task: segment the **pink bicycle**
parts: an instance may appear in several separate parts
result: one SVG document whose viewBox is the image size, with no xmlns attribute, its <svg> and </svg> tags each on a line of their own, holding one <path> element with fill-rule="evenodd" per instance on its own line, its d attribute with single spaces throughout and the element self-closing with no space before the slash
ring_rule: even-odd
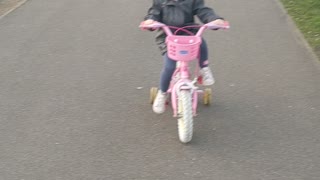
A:
<svg viewBox="0 0 320 180">
<path fill-rule="evenodd" d="M 166 93 L 171 94 L 171 102 L 173 110 L 173 116 L 178 118 L 178 130 L 179 138 L 182 143 L 187 143 L 191 141 L 193 134 L 193 117 L 197 115 L 198 99 L 199 95 L 203 95 L 203 100 L 205 105 L 211 105 L 211 100 L 212 92 L 211 88 L 206 88 L 205 90 L 201 90 L 195 85 L 202 80 L 201 79 L 196 71 L 195 77 L 192 81 L 189 65 L 189 62 L 199 59 L 199 53 L 200 45 L 202 41 L 201 36 L 205 29 L 228 29 L 229 27 L 228 23 L 222 26 L 218 26 L 210 23 L 199 26 L 198 32 L 194 35 L 185 29 L 188 28 L 193 28 L 196 26 L 188 26 L 180 28 L 174 27 L 170 27 L 158 22 L 156 22 L 150 25 L 140 25 L 140 28 L 151 29 L 155 29 L 162 28 L 167 35 L 166 40 L 168 57 L 177 62 L 177 67 L 172 77 L 169 89 Z M 150 102 L 153 103 L 159 89 L 153 86 L 150 90 Z M 189 32 L 190 36 L 184 35 L 176 35 L 177 31 L 182 31 Z M 171 29 L 177 29 L 176 32 L 172 33 Z"/>
</svg>

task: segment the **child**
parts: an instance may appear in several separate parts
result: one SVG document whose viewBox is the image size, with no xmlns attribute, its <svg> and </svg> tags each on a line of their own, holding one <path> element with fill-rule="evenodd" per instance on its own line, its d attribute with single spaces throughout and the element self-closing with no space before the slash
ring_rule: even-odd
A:
<svg viewBox="0 0 320 180">
<path fill-rule="evenodd" d="M 155 21 L 163 23 L 170 26 L 182 27 L 195 24 L 194 15 L 198 16 L 202 23 L 207 23 L 211 22 L 217 25 L 222 25 L 225 23 L 222 17 L 218 16 L 211 8 L 205 6 L 204 0 L 153 0 L 153 3 L 149 10 L 144 22 L 141 22 L 146 25 L 154 23 Z M 160 30 L 156 38 L 156 41 L 163 55 L 164 61 L 164 67 L 161 74 L 160 83 L 160 89 L 155 99 L 153 106 L 153 111 L 159 114 L 164 112 L 165 110 L 166 93 L 169 87 L 170 81 L 176 67 L 176 61 L 170 59 L 167 55 L 166 50 L 166 46 L 165 42 L 166 34 Z M 206 43 L 202 38 L 202 43 L 200 47 L 200 58 L 199 65 L 201 69 L 200 74 L 203 79 L 203 85 L 207 85 L 206 86 L 214 84 L 214 79 L 211 71 L 208 66 L 208 51 Z"/>
</svg>

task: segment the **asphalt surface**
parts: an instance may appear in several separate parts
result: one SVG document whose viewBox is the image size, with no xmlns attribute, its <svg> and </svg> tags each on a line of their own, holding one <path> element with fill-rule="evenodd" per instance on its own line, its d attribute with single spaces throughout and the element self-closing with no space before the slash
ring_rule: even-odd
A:
<svg viewBox="0 0 320 180">
<path fill-rule="evenodd" d="M 207 4 L 215 8 L 218 13 L 230 21 L 232 28 L 226 31 L 205 32 L 205 36 L 210 47 L 211 66 L 214 70 L 216 81 L 214 88 L 214 103 L 211 107 L 199 106 L 199 116 L 195 119 L 194 138 L 188 146 L 178 142 L 176 120 L 172 118 L 170 109 L 163 115 L 154 115 L 148 102 L 150 86 L 157 86 L 162 63 L 159 52 L 153 40 L 154 33 L 140 31 L 137 27 L 150 4 L 150 0 L 123 0 L 119 1 L 79 0 L 60 1 L 32 0 L 0 20 L 0 180 L 123 180 L 127 179 L 148 180 L 192 180 L 320 180 L 320 72 L 319 63 L 310 52 L 276 1 L 257 0 L 253 1 L 219 1 L 207 0 Z"/>
</svg>

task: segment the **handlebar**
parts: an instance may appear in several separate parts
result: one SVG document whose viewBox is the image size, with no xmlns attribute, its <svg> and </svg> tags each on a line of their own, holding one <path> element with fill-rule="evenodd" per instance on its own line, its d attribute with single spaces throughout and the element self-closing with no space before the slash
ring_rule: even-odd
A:
<svg viewBox="0 0 320 180">
<path fill-rule="evenodd" d="M 196 27 L 201 27 L 200 28 L 195 36 L 200 37 L 203 33 L 205 29 L 210 29 L 214 30 L 223 29 L 229 29 L 230 27 L 229 22 L 226 21 L 224 25 L 218 25 L 211 23 L 209 23 L 202 25 Z M 173 35 L 173 34 L 170 29 L 171 27 L 159 22 L 155 22 L 153 23 L 148 25 L 140 24 L 139 26 L 140 28 L 151 29 L 157 29 L 162 28 L 166 34 L 170 36 Z M 173 27 L 179 30 L 184 30 L 182 29 L 190 27 L 194 27 L 196 26 L 188 26 L 184 27 L 180 27 L 182 28 L 177 27 Z"/>
</svg>

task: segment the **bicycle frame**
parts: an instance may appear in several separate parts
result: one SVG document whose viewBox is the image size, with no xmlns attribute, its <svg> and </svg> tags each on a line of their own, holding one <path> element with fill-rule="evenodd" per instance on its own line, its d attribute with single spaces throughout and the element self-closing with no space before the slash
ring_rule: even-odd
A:
<svg viewBox="0 0 320 180">
<path fill-rule="evenodd" d="M 198 89 L 195 85 L 197 78 L 196 77 L 193 81 L 190 79 L 189 62 L 194 60 L 199 59 L 199 50 L 201 42 L 202 42 L 201 37 L 205 29 L 225 29 L 229 28 L 229 24 L 227 23 L 223 26 L 218 26 L 210 23 L 200 26 L 196 26 L 196 27 L 200 27 L 196 35 L 186 36 L 178 36 L 172 33 L 171 28 L 176 28 L 177 31 L 182 30 L 187 27 L 180 28 L 165 26 L 167 25 L 157 22 L 150 25 L 140 25 L 141 28 L 149 28 L 153 29 L 158 28 L 162 28 L 167 35 L 166 41 L 168 53 L 169 58 L 176 61 L 178 65 L 171 79 L 169 90 L 166 92 L 171 94 L 171 99 L 173 111 L 173 116 L 177 117 L 179 112 L 178 107 L 179 94 L 182 90 L 186 90 L 191 91 L 192 97 L 192 106 L 193 116 L 197 116 L 198 94 L 204 92 Z M 178 80 L 174 79 L 179 74 Z M 186 26 L 189 27 L 195 27 L 195 26 Z"/>
</svg>

